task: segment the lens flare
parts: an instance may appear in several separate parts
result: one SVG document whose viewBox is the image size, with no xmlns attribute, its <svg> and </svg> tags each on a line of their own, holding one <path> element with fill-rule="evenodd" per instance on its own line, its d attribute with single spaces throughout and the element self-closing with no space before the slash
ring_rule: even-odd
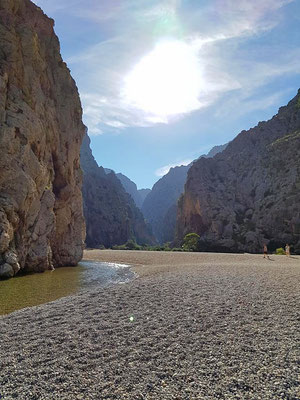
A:
<svg viewBox="0 0 300 400">
<path fill-rule="evenodd" d="M 147 55 L 137 64 L 125 79 L 123 94 L 125 101 L 134 107 L 142 110 L 155 116 L 162 116 L 166 117 L 178 114 L 190 112 L 199 108 L 199 102 L 198 98 L 203 84 L 202 74 L 196 52 L 194 47 L 180 41 L 165 41 L 160 43 Z"/>
</svg>

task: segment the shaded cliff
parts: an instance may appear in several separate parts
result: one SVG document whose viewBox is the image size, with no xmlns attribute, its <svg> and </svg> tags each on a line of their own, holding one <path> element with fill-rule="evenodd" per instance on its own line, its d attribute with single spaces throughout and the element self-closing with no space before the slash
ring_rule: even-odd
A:
<svg viewBox="0 0 300 400">
<path fill-rule="evenodd" d="M 144 201 L 147 196 L 151 191 L 151 189 L 137 189 L 137 185 L 130 179 L 125 175 L 121 173 L 116 173 L 117 178 L 118 178 L 126 192 L 131 196 L 135 203 L 138 208 L 141 209 Z M 112 169 L 106 168 L 104 168 L 105 173 L 108 174 L 112 172 L 115 173 Z"/>
<path fill-rule="evenodd" d="M 242 131 L 228 146 L 226 150 L 211 159 L 199 159 L 189 170 L 184 196 L 180 199 L 178 211 L 177 238 L 181 241 L 186 233 L 195 232 L 201 236 L 201 243 L 202 249 L 207 250 L 260 252 L 264 242 L 268 243 L 271 251 L 288 243 L 293 245 L 295 251 L 300 252 L 300 91 L 297 96 L 286 106 L 280 108 L 278 114 L 268 121 L 259 123 L 256 127 L 246 131 Z"/>
<path fill-rule="evenodd" d="M 192 163 L 187 166 L 180 166 L 170 169 L 169 172 L 156 182 L 151 191 L 147 196 L 143 203 L 142 210 L 144 216 L 151 226 L 154 234 L 160 243 L 163 243 L 174 240 L 177 214 L 177 203 L 180 196 L 183 193 L 188 171 Z M 226 148 L 227 144 L 213 147 L 209 153 L 199 157 L 212 157 Z"/>
<path fill-rule="evenodd" d="M 142 213 L 136 206 L 131 196 L 125 190 L 114 172 L 110 172 L 101 167 L 99 167 L 92 154 L 89 137 L 86 135 L 83 141 L 81 152 L 81 163 L 83 171 L 83 189 L 84 211 L 86 222 L 86 243 L 88 247 L 98 247 L 102 245 L 109 248 L 113 245 L 123 244 L 130 239 L 136 240 L 138 244 L 154 244 L 155 242 L 150 229 L 145 222 Z"/>
<path fill-rule="evenodd" d="M 187 175 L 187 172 L 190 166 L 178 166 L 180 167 L 171 168 L 170 171 L 155 183 L 151 191 L 146 198 L 143 204 L 142 209 L 144 216 L 151 226 L 155 236 L 160 243 L 174 240 L 174 233 L 176 222 L 176 206 L 178 198 L 182 194 Z M 165 217 L 168 213 L 168 218 Z"/>
<path fill-rule="evenodd" d="M 138 208 L 141 209 L 144 201 L 147 196 L 151 191 L 150 189 L 142 189 L 138 190 L 136 184 L 126 176 L 121 173 L 117 173 L 116 175 L 122 184 L 122 185 L 127 193 L 130 194 Z"/>
<path fill-rule="evenodd" d="M 81 175 L 79 156 L 80 147 L 84 131 L 81 106 L 76 86 L 66 65 L 61 58 L 59 43 L 53 29 L 54 23 L 36 6 L 28 0 L 1 0 L 0 5 L 0 179 L 0 276 L 5 277 L 13 276 L 21 269 L 28 271 L 42 271 L 54 267 L 66 265 L 76 265 L 82 256 L 84 225 L 82 210 Z"/>
<path fill-rule="evenodd" d="M 141 209 L 142 207 L 142 206 L 146 198 L 149 194 L 150 192 L 151 194 L 151 189 L 147 188 L 143 188 L 145 189 L 140 189 L 138 190 L 141 200 Z"/>
</svg>

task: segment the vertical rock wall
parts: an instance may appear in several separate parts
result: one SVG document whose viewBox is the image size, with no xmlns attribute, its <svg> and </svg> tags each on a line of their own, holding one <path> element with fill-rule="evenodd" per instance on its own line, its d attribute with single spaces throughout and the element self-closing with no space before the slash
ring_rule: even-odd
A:
<svg viewBox="0 0 300 400">
<path fill-rule="evenodd" d="M 179 200 L 177 222 L 177 239 L 179 243 L 187 233 L 194 232 L 198 233 L 202 239 L 200 245 L 203 250 L 249 252 L 260 252 L 264 243 L 268 244 L 271 251 L 288 243 L 292 246 L 293 251 L 300 254 L 300 90 L 296 97 L 289 102 L 287 106 L 280 108 L 278 114 L 268 121 L 259 123 L 255 128 L 240 133 L 228 146 L 223 152 L 210 159 L 201 159 L 194 163 L 188 173 L 184 196 Z"/>
<path fill-rule="evenodd" d="M 54 267 L 66 265 L 75 265 L 82 257 L 84 233 L 84 222 L 82 210 L 81 175 L 79 155 L 82 138 L 85 130 L 82 121 L 82 111 L 77 89 L 68 69 L 61 57 L 59 43 L 53 29 L 54 23 L 36 6 L 28 0 L 0 0 L 0 277 L 9 277 L 14 275 L 21 269 L 28 271 L 42 271 Z"/>
<path fill-rule="evenodd" d="M 81 152 L 81 163 L 84 175 L 83 180 L 83 193 L 84 211 L 86 222 L 86 243 L 88 247 L 98 247 L 102 245 L 106 247 L 123 244 L 131 239 L 135 240 L 138 244 L 155 244 L 155 240 L 150 229 L 145 222 L 142 214 L 135 204 L 131 196 L 126 192 L 118 178 L 113 172 L 106 174 L 104 168 L 99 167 L 92 154 L 89 137 L 86 135 L 83 141 Z"/>
</svg>

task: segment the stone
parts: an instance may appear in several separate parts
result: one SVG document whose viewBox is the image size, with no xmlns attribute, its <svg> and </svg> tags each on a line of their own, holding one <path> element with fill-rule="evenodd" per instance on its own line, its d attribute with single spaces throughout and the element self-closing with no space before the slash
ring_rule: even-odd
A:
<svg viewBox="0 0 300 400">
<path fill-rule="evenodd" d="M 85 129 L 82 120 L 82 111 L 77 88 L 66 65 L 61 58 L 59 42 L 53 30 L 54 22 L 45 15 L 41 9 L 28 0 L 3 0 L 0 6 L 0 187 L 0 259 L 6 270 L 16 274 L 19 269 L 27 271 L 43 271 L 50 268 L 66 265 L 76 265 L 82 256 L 84 236 L 84 223 L 81 192 L 82 174 L 80 167 L 80 148 Z"/>
<path fill-rule="evenodd" d="M 8 252 L 4 254 L 4 258 L 7 264 L 10 264 L 12 267 L 15 275 L 20 270 L 20 266 L 18 262 L 18 258 L 17 254 L 13 251 L 8 251 Z"/>
<path fill-rule="evenodd" d="M 10 264 L 6 263 L 0 266 L 0 279 L 8 279 L 13 277 L 15 273 L 13 268 Z"/>
</svg>

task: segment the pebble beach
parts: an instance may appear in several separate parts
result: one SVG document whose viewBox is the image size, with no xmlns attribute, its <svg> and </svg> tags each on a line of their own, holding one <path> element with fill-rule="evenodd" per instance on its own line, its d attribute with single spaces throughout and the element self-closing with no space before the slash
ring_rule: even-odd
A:
<svg viewBox="0 0 300 400">
<path fill-rule="evenodd" d="M 0 318 L 0 399 L 49 400 L 105 399 L 110 400 L 213 400 L 217 399 L 236 400 L 300 400 L 300 257 L 270 256 L 270 260 L 263 259 L 262 255 L 95 250 L 87 250 L 83 259 L 132 265 L 135 277 L 131 282 L 105 287 L 95 287 L 50 303 L 20 310 Z"/>
</svg>

